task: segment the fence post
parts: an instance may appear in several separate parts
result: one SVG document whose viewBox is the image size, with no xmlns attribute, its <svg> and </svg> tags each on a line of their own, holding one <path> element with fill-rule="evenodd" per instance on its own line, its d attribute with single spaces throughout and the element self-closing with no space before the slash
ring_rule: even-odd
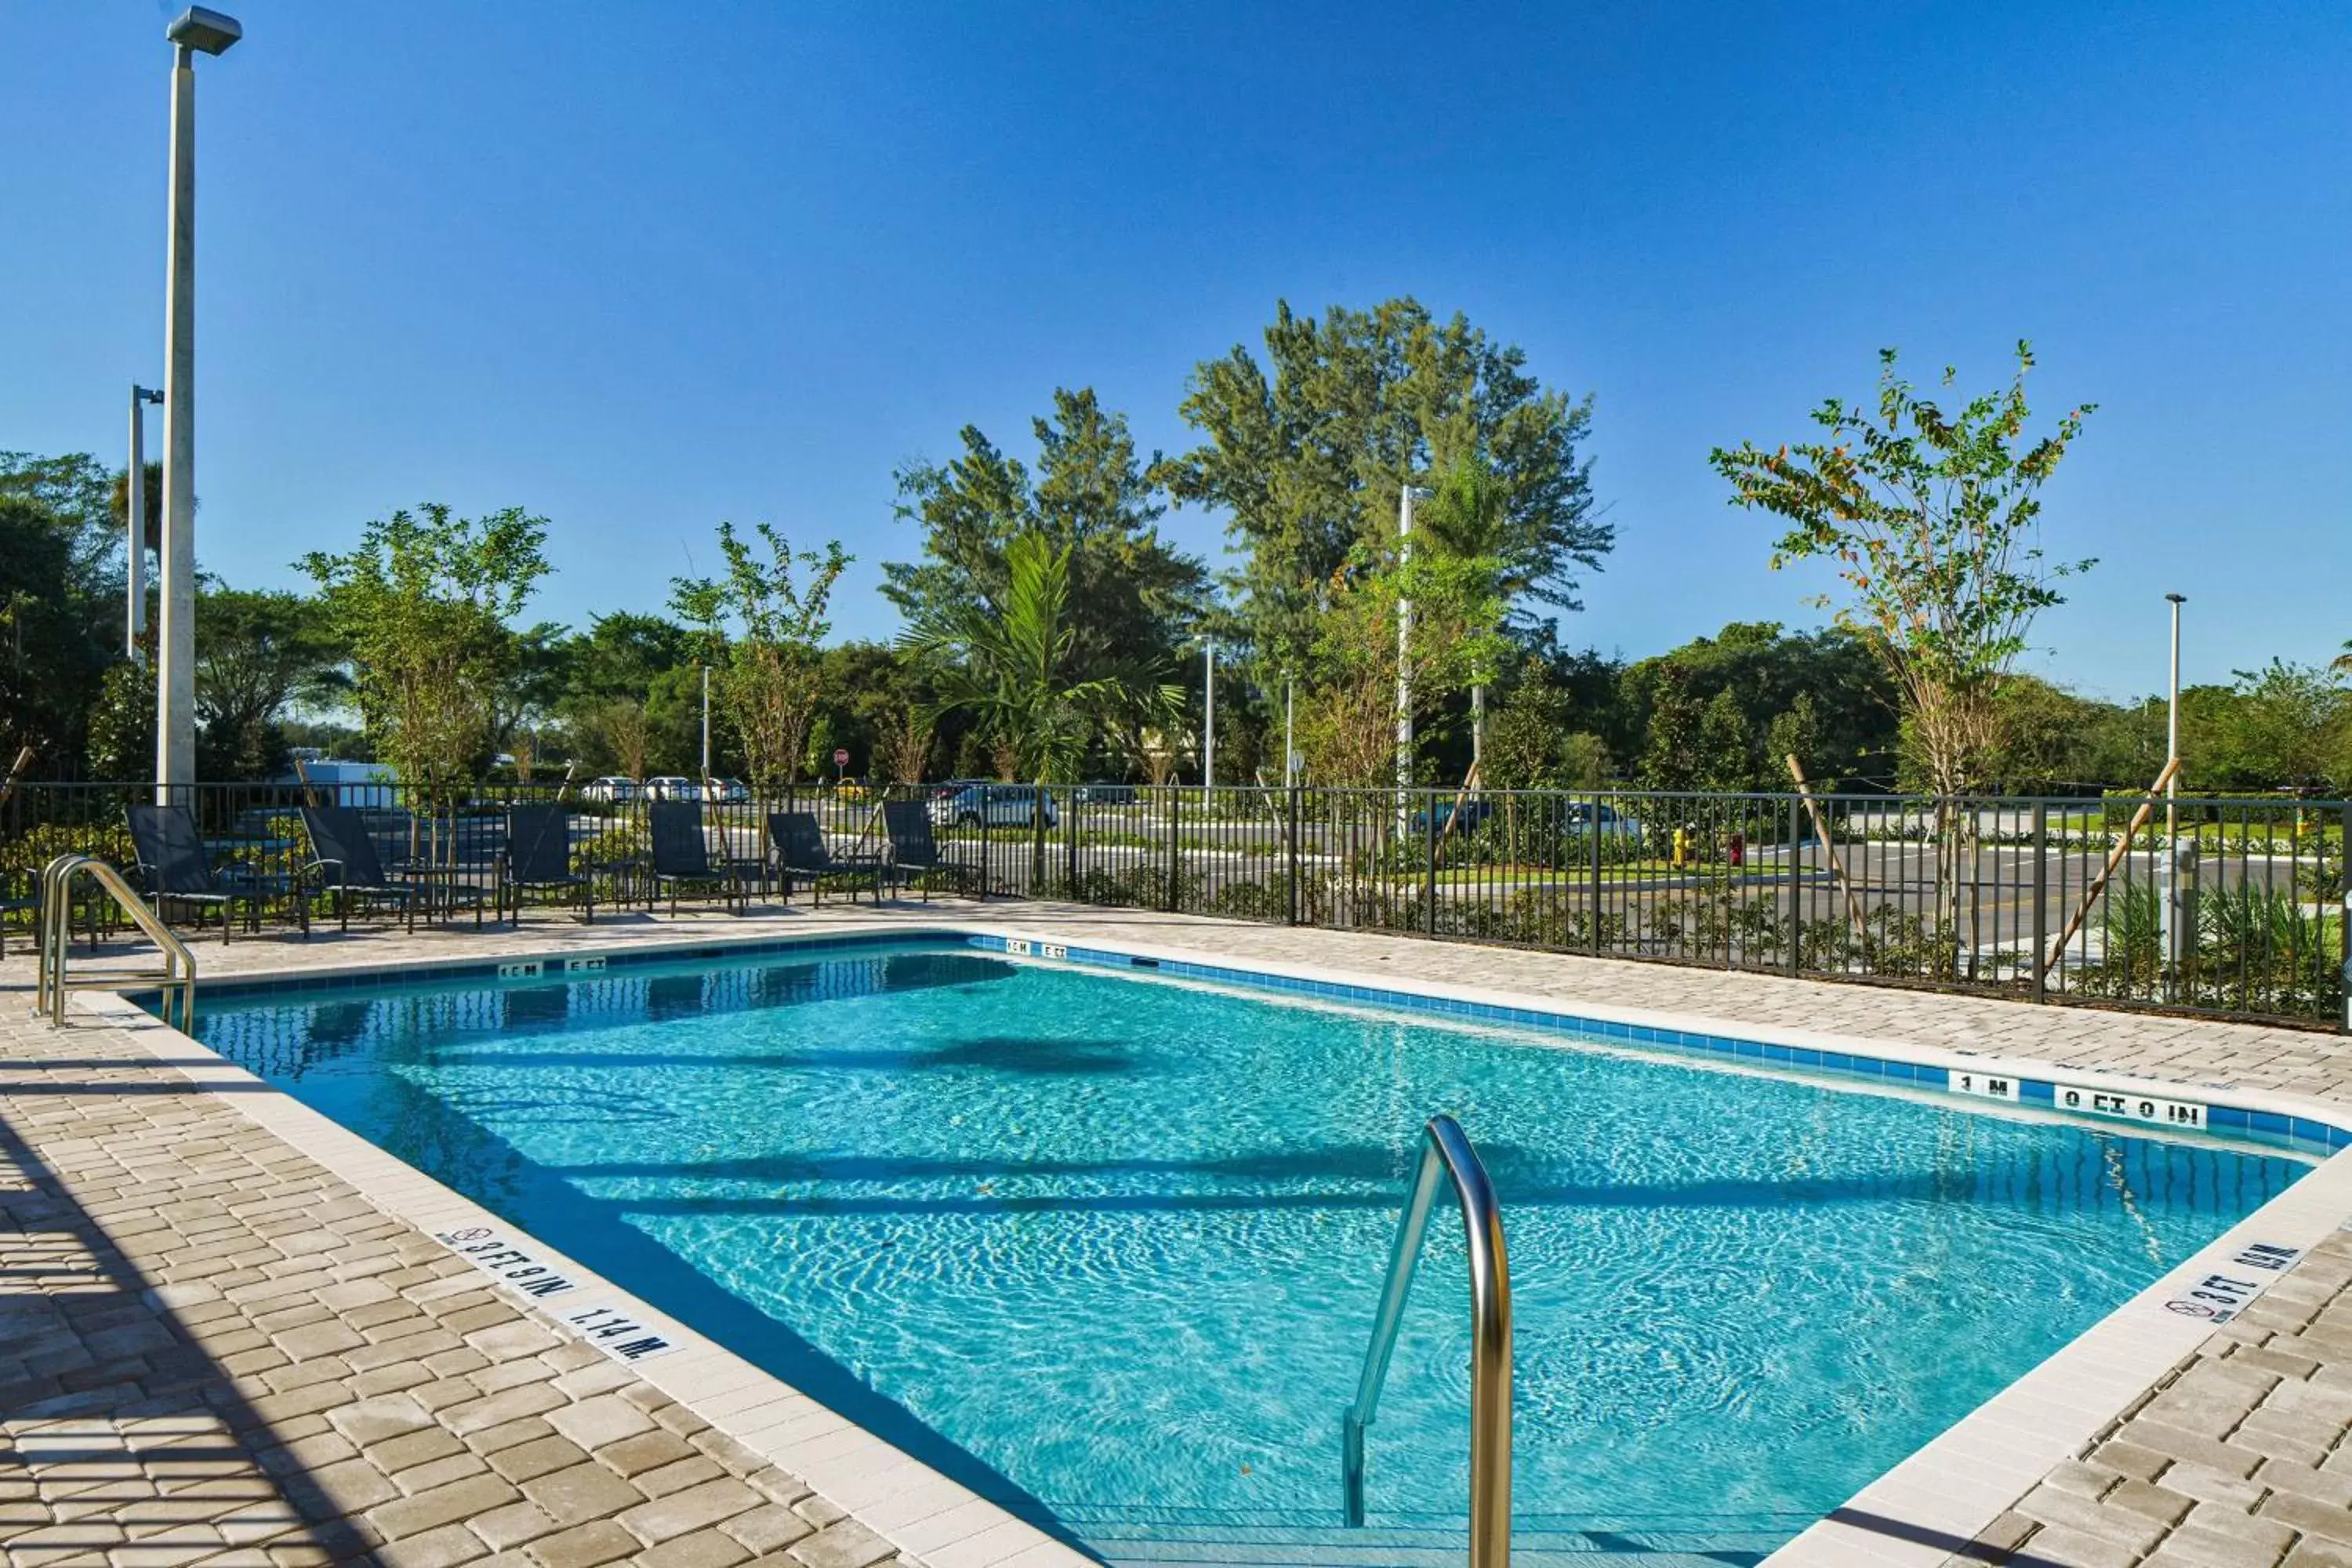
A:
<svg viewBox="0 0 2352 1568">
<path fill-rule="evenodd" d="M 1787 952 L 1785 960 L 1787 971 L 1793 977 L 1802 973 L 1801 943 L 1802 923 L 1802 805 L 1797 797 L 1790 796 L 1787 805 L 1788 825 L 1788 852 L 1786 861 L 1789 881 Z"/>
<path fill-rule="evenodd" d="M 2033 852 L 2032 909 L 2032 1000 L 2038 1004 L 2047 1002 L 2047 968 L 2042 959 L 2047 945 L 2047 802 L 2036 800 L 2032 820 Z"/>
<path fill-rule="evenodd" d="M 1179 885 L 1181 871 L 1181 839 L 1180 836 L 1181 788 L 1171 784 L 1167 791 L 1168 860 L 1164 907 L 1167 912 L 1175 912 L 1180 906 Z"/>
<path fill-rule="evenodd" d="M 1437 795 L 1433 791 L 1425 796 L 1427 803 L 1424 840 L 1425 847 L 1424 927 L 1426 934 L 1435 935 L 1437 927 L 1437 847 L 1438 836 L 1436 816 Z"/>
<path fill-rule="evenodd" d="M 1288 834 L 1287 924 L 1294 927 L 1299 924 L 1300 830 L 1301 826 L 1299 786 L 1294 782 L 1287 789 Z"/>
<path fill-rule="evenodd" d="M 1591 890 L 1590 946 L 1593 956 L 1601 956 L 1604 949 L 1602 931 L 1603 912 L 1602 891 L 1601 795 L 1595 791 L 1590 801 L 1590 812 L 1587 822 Z"/>
</svg>

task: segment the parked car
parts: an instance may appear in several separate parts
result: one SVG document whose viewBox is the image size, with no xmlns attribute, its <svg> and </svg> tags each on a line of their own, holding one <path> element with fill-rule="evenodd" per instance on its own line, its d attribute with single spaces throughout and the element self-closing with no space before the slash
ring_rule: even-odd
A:
<svg viewBox="0 0 2352 1568">
<path fill-rule="evenodd" d="M 607 775 L 593 779 L 582 786 L 582 798 L 590 803 L 609 805 L 624 803 L 639 798 L 642 791 L 637 782 L 625 776 Z"/>
<path fill-rule="evenodd" d="M 730 778 L 704 780 L 701 799 L 730 804 L 747 804 L 751 798 L 750 790 L 741 781 Z"/>
<path fill-rule="evenodd" d="M 971 784 L 950 795 L 934 797 L 928 807 L 933 824 L 965 827 L 1029 826 L 1034 821 L 1037 786 L 991 783 Z M 1056 823 L 1057 814 L 1049 792 L 1044 805 L 1044 820 L 1049 828 Z"/>
<path fill-rule="evenodd" d="M 1474 832 L 1495 814 L 1495 804 L 1482 796 L 1472 796 L 1458 802 L 1451 798 L 1444 799 L 1435 805 L 1433 819 L 1436 831 L 1442 834 L 1450 831 L 1466 833 Z M 1433 812 L 1425 808 L 1414 814 L 1412 825 L 1414 832 L 1427 832 L 1432 826 Z"/>
<path fill-rule="evenodd" d="M 702 788 L 691 779 L 675 775 L 663 775 L 647 780 L 645 788 L 648 798 L 667 802 L 696 801 L 702 798 Z"/>
<path fill-rule="evenodd" d="M 1637 845 L 1643 840 L 1643 829 L 1640 822 L 1619 813 L 1605 802 L 1598 806 L 1598 832 L 1601 837 L 1628 838 Z M 1591 805 L 1581 802 L 1570 804 L 1567 813 L 1570 829 L 1578 833 L 1591 831 L 1593 810 Z"/>
<path fill-rule="evenodd" d="M 1074 800 L 1079 804 L 1129 805 L 1137 803 L 1139 796 L 1136 787 L 1129 784 L 1094 783 L 1078 786 L 1074 795 Z"/>
</svg>

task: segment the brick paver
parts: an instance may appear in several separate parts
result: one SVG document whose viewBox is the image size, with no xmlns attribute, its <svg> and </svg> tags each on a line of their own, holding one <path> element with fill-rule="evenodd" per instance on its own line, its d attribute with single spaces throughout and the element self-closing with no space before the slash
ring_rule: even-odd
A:
<svg viewBox="0 0 2352 1568">
<path fill-rule="evenodd" d="M 85 1025 L 62 1037 L 14 1022 L 0 1026 L 0 1067 L 35 1093 L 8 1096 L 0 1206 L 9 1252 L 0 1289 L 0 1397 L 13 1468 L 0 1470 L 0 1535 L 13 1562 L 103 1561 L 137 1544 L 154 1562 L 327 1562 L 358 1550 L 402 1563 L 490 1562 L 579 1568 L 612 1562 L 867 1568 L 892 1556 L 888 1542 L 781 1472 L 765 1468 L 650 1386 L 528 1320 L 414 1229 L 389 1218 L 212 1096 L 185 1092 L 128 1037 Z M 2187 1084 L 2230 1085 L 2352 1102 L 2352 1041 L 2277 1027 L 2116 1013 L 1124 911 L 945 901 L 918 910 L 614 922 L 242 942 L 200 954 L 205 972 L 408 961 L 966 920 L 1275 963 L 1293 963 L 1970 1050 Z M 2352 1236 L 2337 1236 L 2181 1364 L 2083 1453 L 2032 1489 L 1950 1562 L 2033 1568 L 2352 1568 Z M 24 1075 L 69 1037 L 79 1061 Z M 0 989 L 30 984 L 27 964 L 0 963 Z"/>
<path fill-rule="evenodd" d="M 294 1564 L 377 1562 L 401 1568 L 496 1562 L 558 1568 L 614 1561 L 731 1566 L 769 1552 L 797 1568 L 841 1568 L 838 1514 L 795 1478 L 766 1466 L 637 1376 L 532 1319 L 419 1230 L 373 1207 L 333 1174 L 149 1056 L 132 1035 L 86 1022 L 59 1034 L 23 1020 L 21 994 L 0 1021 L 0 1552 L 10 1564 Z"/>
</svg>

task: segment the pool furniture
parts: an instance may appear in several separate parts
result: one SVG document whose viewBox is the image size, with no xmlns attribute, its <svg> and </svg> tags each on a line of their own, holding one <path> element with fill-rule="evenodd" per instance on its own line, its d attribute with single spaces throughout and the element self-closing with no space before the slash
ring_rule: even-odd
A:
<svg viewBox="0 0 2352 1568">
<path fill-rule="evenodd" d="M 482 910 L 481 889 L 461 879 L 453 868 L 404 868 L 397 878 L 386 873 L 363 815 L 358 808 L 304 806 L 299 813 L 313 853 L 306 870 L 318 874 L 320 887 L 334 893 L 341 929 L 348 930 L 350 909 L 354 900 L 367 907 L 392 907 L 401 910 L 405 930 L 412 931 L 420 908 L 430 920 L 436 910 L 453 911 L 459 903 L 471 902 L 478 926 Z"/>
<path fill-rule="evenodd" d="M 763 868 L 757 862 L 710 858 L 699 802 L 656 801 L 647 805 L 652 880 L 656 897 L 667 887 L 673 916 L 677 915 L 679 887 L 716 887 L 730 908 L 740 913 L 748 908 L 750 886 L 761 882 Z"/>
<path fill-rule="evenodd" d="M 275 888 L 245 867 L 224 871 L 215 868 L 191 809 L 184 805 L 129 805 L 125 815 L 149 900 L 161 910 L 171 904 L 220 910 L 223 943 L 229 942 L 235 916 L 241 905 L 250 930 L 257 930 L 259 910 Z M 302 910 L 302 928 L 308 933 L 307 910 Z"/>
<path fill-rule="evenodd" d="M 593 924 L 594 902 L 593 878 L 571 869 L 569 812 L 558 803 L 511 805 L 507 814 L 507 834 L 501 889 L 511 896 L 514 918 L 519 921 L 521 893 L 527 890 L 570 889 L 581 908 L 583 923 Z"/>
<path fill-rule="evenodd" d="M 870 855 L 834 855 L 814 814 L 803 812 L 770 813 L 766 827 L 773 864 L 782 876 L 782 895 L 788 902 L 794 876 L 808 878 L 814 904 L 822 905 L 822 878 L 832 876 L 852 879 L 851 896 L 854 903 L 856 879 L 870 879 L 876 902 L 879 900 L 883 864 L 881 857 Z"/>
<path fill-rule="evenodd" d="M 981 897 L 985 897 L 984 868 L 943 855 L 934 837 L 929 806 L 920 801 L 884 802 L 880 807 L 888 846 L 887 874 L 901 889 L 911 879 L 922 879 L 924 898 L 928 902 L 929 875 L 946 873 L 961 888 L 970 889 L 977 880 Z"/>
</svg>

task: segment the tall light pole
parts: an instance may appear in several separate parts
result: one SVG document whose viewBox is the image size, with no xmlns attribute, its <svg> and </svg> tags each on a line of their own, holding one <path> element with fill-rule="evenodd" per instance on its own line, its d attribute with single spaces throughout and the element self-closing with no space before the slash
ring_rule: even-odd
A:
<svg viewBox="0 0 2352 1568">
<path fill-rule="evenodd" d="M 2168 593 L 2166 597 L 2171 607 L 2170 624 L 2169 689 L 2168 713 L 2168 763 L 2177 764 L 2180 759 L 2179 698 L 2180 681 L 2181 612 L 2186 596 L 2177 593 Z M 2174 766 L 2167 782 L 2168 831 L 2177 831 L 2178 766 Z"/>
<path fill-rule="evenodd" d="M 711 780 L 710 750 L 709 667 L 706 661 L 701 667 L 701 778 L 706 784 Z"/>
<path fill-rule="evenodd" d="M 161 804 L 194 783 L 194 625 L 195 602 L 194 523 L 194 53 L 219 55 L 239 41 L 242 26 L 231 17 L 203 7 L 190 7 L 166 28 L 175 52 L 171 97 L 166 371 L 164 391 L 166 441 L 163 468 L 164 512 L 160 563 L 163 579 L 159 650 L 156 793 Z"/>
<path fill-rule="evenodd" d="M 1203 765 L 1203 807 L 1213 806 L 1215 741 L 1214 720 L 1215 699 L 1216 646 L 1213 638 L 1204 638 L 1204 723 L 1202 751 Z"/>
<path fill-rule="evenodd" d="M 1297 786 L 1297 752 L 1295 747 L 1295 679 L 1290 671 L 1285 670 L 1285 751 L 1284 781 L 1286 789 Z"/>
<path fill-rule="evenodd" d="M 2168 713 L 2167 832 L 2163 868 L 2162 922 L 2166 956 L 2164 988 L 2166 1001 L 2177 1000 L 2179 983 L 2194 958 L 2196 847 L 2193 843 L 2184 850 L 2178 833 L 2177 802 L 2181 755 L 2179 700 L 2182 594 L 2169 593 L 2165 596 L 2170 606 L 2170 645 Z"/>
<path fill-rule="evenodd" d="M 1401 795 L 1412 786 L 1413 734 L 1411 649 L 1413 608 L 1410 597 L 1401 593 L 1398 601 L 1398 657 L 1396 684 L 1396 781 Z M 1410 565 L 1411 536 L 1415 489 L 1409 482 L 1401 488 L 1399 513 L 1400 566 Z M 1401 799 L 1400 813 L 1406 808 Z"/>
<path fill-rule="evenodd" d="M 147 658 L 142 639 L 147 628 L 145 552 L 147 529 L 143 445 L 143 406 L 163 402 L 163 392 L 145 388 L 134 383 L 131 389 L 126 504 L 127 584 L 126 655 L 136 663 L 143 664 Z"/>
</svg>

